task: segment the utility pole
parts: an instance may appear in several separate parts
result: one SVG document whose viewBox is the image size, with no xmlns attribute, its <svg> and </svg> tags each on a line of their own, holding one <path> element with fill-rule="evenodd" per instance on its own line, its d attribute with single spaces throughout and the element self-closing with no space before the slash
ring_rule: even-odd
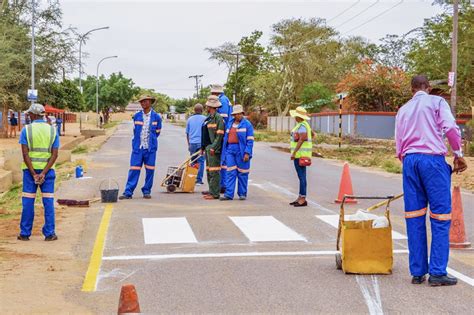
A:
<svg viewBox="0 0 474 315">
<path fill-rule="evenodd" d="M 32 31 L 31 48 L 31 89 L 34 90 L 35 88 L 35 8 L 36 5 L 34 0 L 31 1 L 32 7 L 32 23 L 31 27 Z M 31 100 L 31 104 L 32 104 L 36 101 Z"/>
<path fill-rule="evenodd" d="M 451 71 L 454 75 L 451 90 L 451 110 L 455 118 L 456 114 L 457 90 L 457 61 L 458 39 L 458 27 L 459 5 L 459 0 L 454 0 L 453 7 L 453 21 L 452 44 L 452 66 Z"/>
<path fill-rule="evenodd" d="M 236 101 L 236 97 L 238 81 L 239 62 L 239 60 L 240 55 L 238 52 L 236 55 L 236 81 L 234 85 L 233 98 L 233 103 L 234 105 L 237 104 Z"/>
<path fill-rule="evenodd" d="M 195 81 L 196 94 L 196 98 L 199 98 L 199 81 L 201 77 L 202 79 L 203 75 L 192 75 L 188 77 L 190 78 L 194 78 L 196 82 Z"/>
</svg>

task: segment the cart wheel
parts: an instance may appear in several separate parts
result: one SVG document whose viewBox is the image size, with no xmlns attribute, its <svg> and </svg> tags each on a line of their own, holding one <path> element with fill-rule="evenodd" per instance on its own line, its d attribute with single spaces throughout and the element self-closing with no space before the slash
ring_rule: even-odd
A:
<svg viewBox="0 0 474 315">
<path fill-rule="evenodd" d="M 339 253 L 335 254 L 335 256 L 336 266 L 337 270 L 342 270 L 342 257 L 340 253 Z"/>
<path fill-rule="evenodd" d="M 175 192 L 177 188 L 176 185 L 172 184 L 168 185 L 167 186 L 167 192 L 172 193 L 174 193 Z"/>
</svg>

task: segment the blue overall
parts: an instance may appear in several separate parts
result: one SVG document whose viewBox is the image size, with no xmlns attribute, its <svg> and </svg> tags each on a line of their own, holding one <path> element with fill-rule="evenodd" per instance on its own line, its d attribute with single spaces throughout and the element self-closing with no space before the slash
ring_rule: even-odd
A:
<svg viewBox="0 0 474 315">
<path fill-rule="evenodd" d="M 227 168 L 226 170 L 225 189 L 225 197 L 233 199 L 235 190 L 236 181 L 238 180 L 238 186 L 237 193 L 239 197 L 247 197 L 248 179 L 250 168 L 250 160 L 252 157 L 254 140 L 254 132 L 252 124 L 246 119 L 244 117 L 237 127 L 237 134 L 239 142 L 238 144 L 229 144 L 228 142 L 229 132 L 234 120 L 230 121 L 224 138 L 223 149 L 223 154 Z M 246 163 L 243 159 L 245 154 L 249 155 L 250 159 Z"/>
<path fill-rule="evenodd" d="M 34 217 L 34 206 L 38 185 L 42 193 L 42 199 L 44 210 L 44 215 L 45 221 L 42 232 L 45 237 L 55 235 L 55 220 L 54 197 L 55 171 L 54 169 L 50 169 L 45 176 L 45 181 L 40 185 L 35 184 L 34 179 L 28 169 L 23 169 L 23 182 L 22 205 L 22 212 L 20 224 L 20 235 L 22 236 L 29 237 L 32 232 Z M 22 129 L 19 143 L 23 145 L 28 145 L 27 137 L 25 128 Z M 51 148 L 55 149 L 59 148 L 59 138 L 56 133 L 56 137 Z M 45 120 L 36 120 L 32 123 L 45 123 Z M 37 169 L 34 171 L 38 174 L 42 172 L 42 170 Z"/>
<path fill-rule="evenodd" d="M 405 208 L 405 214 L 407 229 L 409 252 L 409 264 L 411 276 L 421 276 L 427 274 L 438 276 L 445 275 L 449 257 L 449 233 L 451 221 L 451 166 L 446 163 L 444 155 L 407 154 L 403 160 L 403 184 Z M 426 222 L 427 205 L 429 204 L 432 238 L 431 245 L 430 258 L 428 262 Z"/>
<path fill-rule="evenodd" d="M 146 174 L 145 183 L 141 190 L 142 190 L 143 195 L 150 195 L 153 183 L 156 157 L 156 153 L 158 148 L 158 138 L 160 134 L 162 126 L 162 120 L 159 114 L 152 110 L 151 111 L 150 124 L 149 128 L 148 148 L 143 148 L 141 141 L 141 134 L 144 122 L 143 111 L 136 113 L 133 118 L 134 126 L 134 136 L 132 140 L 132 151 L 130 161 L 130 168 L 125 190 L 123 195 L 131 197 L 138 183 L 142 166 L 144 165 Z"/>
<path fill-rule="evenodd" d="M 222 106 L 216 110 L 220 114 L 224 121 L 224 125 L 226 129 L 228 125 L 229 121 L 232 117 L 231 115 L 232 111 L 232 106 L 229 99 L 228 98 L 224 93 L 222 93 L 218 96 L 220 102 Z M 226 187 L 226 170 L 225 157 L 222 153 L 221 160 L 220 182 L 221 189 Z"/>
</svg>

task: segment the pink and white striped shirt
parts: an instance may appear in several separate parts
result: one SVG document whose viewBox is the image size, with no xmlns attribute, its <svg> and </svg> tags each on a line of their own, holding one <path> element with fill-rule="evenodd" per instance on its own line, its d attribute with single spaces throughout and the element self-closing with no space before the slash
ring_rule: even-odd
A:
<svg viewBox="0 0 474 315">
<path fill-rule="evenodd" d="M 442 136 L 445 135 L 454 153 L 459 156 L 462 153 L 461 148 L 461 133 L 451 112 L 448 104 L 442 97 L 430 95 L 423 91 L 418 91 L 411 100 L 399 109 L 396 118 L 395 135 L 397 156 L 401 161 L 406 154 L 417 153 L 436 155 L 447 155 L 447 149 Z"/>
</svg>

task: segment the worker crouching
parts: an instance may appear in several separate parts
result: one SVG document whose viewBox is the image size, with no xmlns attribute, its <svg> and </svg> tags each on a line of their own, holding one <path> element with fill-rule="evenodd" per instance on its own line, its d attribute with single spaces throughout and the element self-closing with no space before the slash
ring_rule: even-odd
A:
<svg viewBox="0 0 474 315">
<path fill-rule="evenodd" d="M 254 132 L 252 124 L 244 116 L 243 106 L 239 105 L 234 105 L 232 113 L 232 119 L 227 127 L 223 144 L 223 154 L 225 158 L 226 171 L 225 192 L 224 196 L 220 198 L 221 201 L 232 200 L 234 196 L 236 182 L 238 179 L 238 185 L 237 192 L 240 201 L 247 198 L 248 179 L 250 168 L 250 162 L 252 155 L 254 140 Z"/>
<path fill-rule="evenodd" d="M 146 200 L 151 198 L 151 191 L 154 177 L 156 154 L 158 147 L 158 138 L 160 134 L 162 126 L 162 120 L 160 115 L 154 111 L 151 107 L 155 100 L 155 98 L 146 95 L 139 100 L 143 110 L 136 113 L 133 117 L 134 126 L 132 144 L 132 149 L 129 172 L 125 190 L 123 194 L 119 199 L 131 199 L 134 191 L 138 183 L 142 166 L 144 165 L 146 173 L 145 183 L 142 189 L 143 196 Z"/>
</svg>

